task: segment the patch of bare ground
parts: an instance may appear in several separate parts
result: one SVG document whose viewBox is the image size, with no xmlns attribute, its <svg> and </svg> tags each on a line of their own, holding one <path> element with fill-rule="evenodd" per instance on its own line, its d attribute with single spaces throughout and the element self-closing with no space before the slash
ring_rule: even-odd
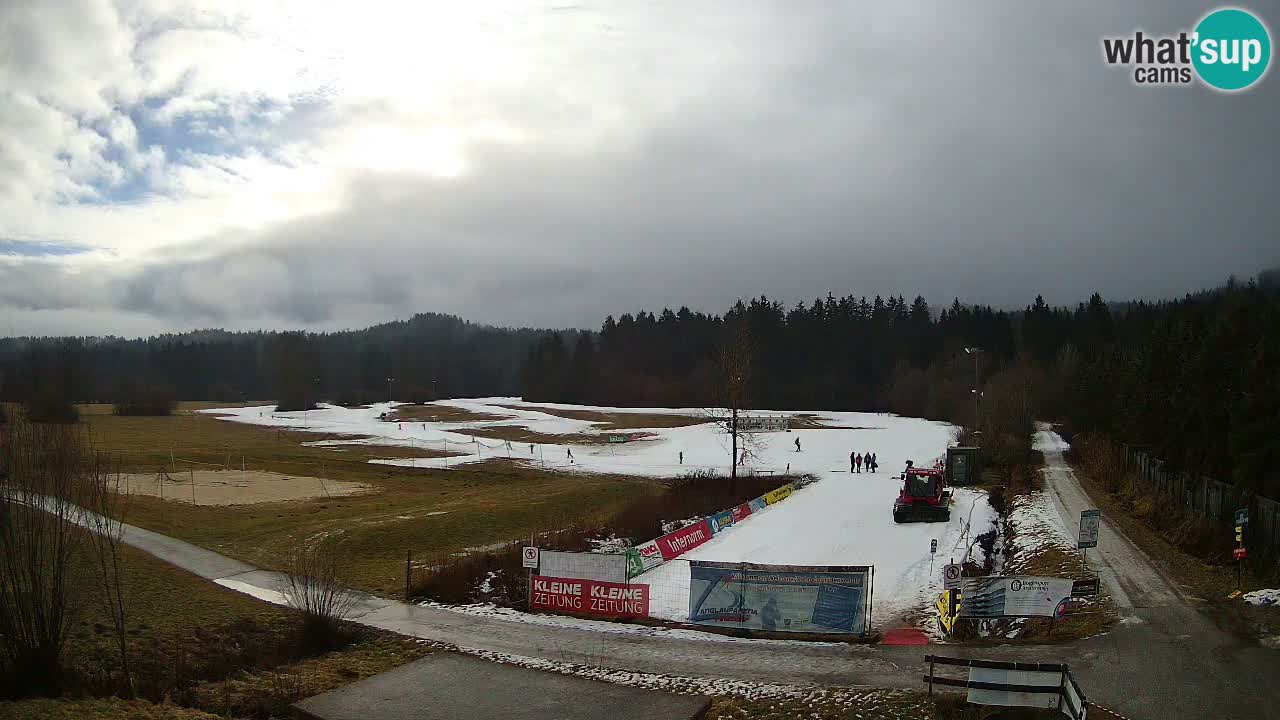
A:
<svg viewBox="0 0 1280 720">
<path fill-rule="evenodd" d="M 503 420 L 511 419 L 511 416 L 473 411 L 454 406 L 434 404 L 424 404 L 422 405 L 398 405 L 388 416 L 392 421 L 415 422 L 437 422 L 458 423 Z"/>
<path fill-rule="evenodd" d="M 532 410 L 569 419 L 600 423 L 598 428 L 604 431 L 645 428 L 668 428 L 683 427 L 701 424 L 711 421 L 710 417 L 695 415 L 687 415 L 660 413 L 631 413 L 623 412 L 611 413 L 592 410 L 564 409 L 538 405 L 515 406 L 511 405 L 499 405 L 499 407 L 516 410 Z"/>
<path fill-rule="evenodd" d="M 181 503 L 211 506 L 237 505 L 304 500 L 344 496 L 373 491 L 375 487 L 368 484 L 256 470 L 192 470 L 171 473 L 164 472 L 122 475 L 122 489 L 126 494 L 148 496 Z"/>
</svg>

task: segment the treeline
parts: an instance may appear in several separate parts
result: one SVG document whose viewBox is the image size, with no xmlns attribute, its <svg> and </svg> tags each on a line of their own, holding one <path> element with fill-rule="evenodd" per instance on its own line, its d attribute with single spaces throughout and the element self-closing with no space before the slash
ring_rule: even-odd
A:
<svg viewBox="0 0 1280 720">
<path fill-rule="evenodd" d="M 302 407 L 321 401 L 355 404 L 387 400 L 389 391 L 399 400 L 425 401 L 438 397 L 520 394 L 520 367 L 528 349 L 546 331 L 529 329 L 514 330 L 473 324 L 449 315 L 419 314 L 408 320 L 382 324 L 361 330 L 330 333 L 203 331 L 130 340 L 109 337 L 57 338 L 13 338 L 0 340 L 0 400 L 24 403 L 30 408 L 55 408 L 73 402 L 114 402 L 126 412 L 145 412 L 164 405 L 167 397 L 228 401 L 275 399 L 284 407 Z"/>
<path fill-rule="evenodd" d="M 597 334 L 547 335 L 529 349 L 522 379 L 526 400 L 630 406 L 713 406 L 724 378 L 717 377 L 717 355 L 730 327 L 745 325 L 751 346 L 750 405 L 769 409 L 855 409 L 892 412 L 951 421 L 979 431 L 978 439 L 1007 466 L 1015 466 L 1034 418 L 1063 419 L 1072 430 L 1100 432 L 1119 441 L 1142 445 L 1176 467 L 1224 479 L 1275 498 L 1280 496 L 1280 435 L 1270 426 L 1280 414 L 1280 283 L 1274 270 L 1246 284 L 1235 282 L 1173 302 L 1131 302 L 1111 307 L 1097 294 L 1073 308 L 1051 307 L 1040 296 L 1022 311 L 1008 312 L 954 302 L 936 314 L 923 299 L 828 297 L 788 308 L 764 297 L 736 304 L 721 317 L 682 309 L 607 317 Z"/>
</svg>

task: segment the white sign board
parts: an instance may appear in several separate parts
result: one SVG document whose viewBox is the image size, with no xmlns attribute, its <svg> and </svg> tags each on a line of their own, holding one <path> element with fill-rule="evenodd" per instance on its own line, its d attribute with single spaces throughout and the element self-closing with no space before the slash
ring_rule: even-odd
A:
<svg viewBox="0 0 1280 720">
<path fill-rule="evenodd" d="M 1078 548 L 1082 549 L 1091 548 L 1097 548 L 1100 530 L 1100 510 L 1081 510 L 1078 543 Z"/>
<path fill-rule="evenodd" d="M 966 700 L 972 704 L 1058 709 L 1060 701 L 1060 690 L 1063 680 L 1062 671 L 1043 671 L 1011 670 L 971 667 L 969 671 L 969 681 L 1021 686 L 1044 687 L 1047 692 L 1022 692 L 1003 690 L 969 688 Z"/>
<path fill-rule="evenodd" d="M 943 586 L 945 590 L 952 590 L 960 587 L 962 578 L 962 569 L 960 564 L 949 564 L 944 566 L 943 573 L 944 582 Z"/>
<path fill-rule="evenodd" d="M 522 549 L 522 567 L 532 569 L 538 568 L 539 562 L 539 547 L 527 546 Z"/>
<path fill-rule="evenodd" d="M 594 580 L 622 584 L 627 583 L 627 555 L 617 554 L 549 551 L 540 554 L 540 575 L 556 578 Z"/>
<path fill-rule="evenodd" d="M 1021 617 L 1052 617 L 1060 613 L 1069 602 L 1072 593 L 1073 579 L 1025 576 L 991 576 L 987 577 L 964 578 L 962 585 L 962 601 L 959 617 L 978 618 Z"/>
</svg>

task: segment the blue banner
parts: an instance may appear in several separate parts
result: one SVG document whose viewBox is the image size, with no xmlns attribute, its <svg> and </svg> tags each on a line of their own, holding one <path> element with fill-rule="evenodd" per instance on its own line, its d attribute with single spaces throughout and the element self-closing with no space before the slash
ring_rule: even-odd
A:
<svg viewBox="0 0 1280 720">
<path fill-rule="evenodd" d="M 866 600 L 869 590 L 869 566 L 814 567 L 690 561 L 689 621 L 698 624 L 773 632 L 840 634 L 863 634 L 866 622 Z"/>
<path fill-rule="evenodd" d="M 759 512 L 769 505 L 765 498 L 761 496 L 750 501 L 749 504 L 753 512 Z"/>
<path fill-rule="evenodd" d="M 733 516 L 731 511 L 725 511 L 712 516 L 710 519 L 711 528 L 713 533 L 718 533 L 733 524 Z"/>
</svg>

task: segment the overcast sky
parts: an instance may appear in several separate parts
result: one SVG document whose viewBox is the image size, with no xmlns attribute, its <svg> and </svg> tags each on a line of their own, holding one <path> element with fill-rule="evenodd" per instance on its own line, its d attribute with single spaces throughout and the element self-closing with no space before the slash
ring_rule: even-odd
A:
<svg viewBox="0 0 1280 720">
<path fill-rule="evenodd" d="M 898 294 L 1021 306 L 1041 292 L 1052 303 L 1074 303 L 1096 289 L 1111 298 L 1175 296 L 1280 262 L 1279 80 L 1274 70 L 1247 92 L 1223 95 L 1201 86 L 1137 87 L 1130 71 L 1103 64 L 1101 37 L 1189 30 L 1212 4 L 1177 2 L 847 2 L 422 2 L 4 0 L 0 5 L 0 334 L 139 334 L 196 327 L 355 327 L 434 310 L 493 324 L 597 327 L 605 314 L 682 305 L 719 313 L 737 298 L 765 293 L 789 304 L 827 294 Z M 1274 28 L 1280 3 L 1245 3 Z"/>
</svg>

